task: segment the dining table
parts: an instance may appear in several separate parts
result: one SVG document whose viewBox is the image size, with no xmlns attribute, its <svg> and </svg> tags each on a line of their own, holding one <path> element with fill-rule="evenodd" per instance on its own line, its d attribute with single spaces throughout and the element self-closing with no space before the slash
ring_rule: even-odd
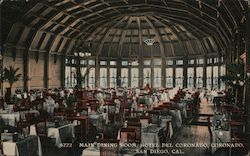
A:
<svg viewBox="0 0 250 156">
<path fill-rule="evenodd" d="M 119 156 L 134 156 L 137 152 L 139 149 L 139 147 L 119 147 Z M 100 147 L 96 146 L 92 147 L 88 147 L 83 150 L 81 156 L 98 156 L 102 155 L 100 153 Z"/>
<path fill-rule="evenodd" d="M 36 156 L 34 155 L 42 156 L 42 149 L 40 139 L 39 137 L 34 135 L 29 135 L 31 136 L 23 137 L 19 137 L 19 139 L 15 142 L 12 140 L 6 140 L 2 141 L 3 153 L 6 156 Z"/>
<path fill-rule="evenodd" d="M 80 156 L 100 156 L 100 147 L 89 147 L 85 148 L 82 152 L 82 155 Z"/>
<path fill-rule="evenodd" d="M 141 144 L 151 144 L 155 146 L 155 148 L 159 148 L 161 147 L 160 134 L 161 133 L 164 131 L 164 127 L 160 126 L 159 126 L 156 124 L 150 124 L 150 125 L 144 128 L 142 128 L 141 135 Z"/>
<path fill-rule="evenodd" d="M 173 110 L 169 110 L 169 113 L 172 117 L 172 121 L 173 129 L 177 129 L 181 127 L 182 125 L 182 120 L 181 111 L 177 109 L 171 109 Z"/>
<path fill-rule="evenodd" d="M 101 113 L 91 113 L 87 116 L 89 117 L 89 122 L 93 124 L 94 126 L 99 127 L 102 123 L 104 120 L 104 115 Z"/>
<path fill-rule="evenodd" d="M 72 124 L 67 124 L 62 126 L 56 127 L 55 124 L 51 123 L 48 123 L 47 137 L 55 139 L 55 146 L 59 148 L 63 147 L 62 146 L 62 143 L 70 143 L 73 139 L 75 136 L 74 129 L 74 125 Z M 30 126 L 30 134 L 33 135 L 37 135 L 36 128 L 34 124 Z"/>
<path fill-rule="evenodd" d="M 19 122 L 21 120 L 26 120 L 26 116 L 25 115 L 29 113 L 32 113 L 36 115 L 34 116 L 39 116 L 40 112 L 39 114 L 39 111 L 35 110 L 29 110 L 23 111 L 13 112 L 13 111 L 11 112 L 7 110 L 1 110 L 0 113 L 0 118 L 2 118 L 6 125 L 15 126 L 17 122 Z"/>
<path fill-rule="evenodd" d="M 228 130 L 216 129 L 212 129 L 212 142 L 213 144 L 218 143 L 230 143 L 231 141 L 231 132 Z M 213 153 L 219 148 L 221 147 L 215 146 L 211 146 L 211 152 Z"/>
</svg>

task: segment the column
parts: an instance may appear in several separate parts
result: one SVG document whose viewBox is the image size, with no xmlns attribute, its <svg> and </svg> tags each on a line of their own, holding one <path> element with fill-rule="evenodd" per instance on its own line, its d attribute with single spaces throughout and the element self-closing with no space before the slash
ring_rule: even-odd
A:
<svg viewBox="0 0 250 156">
<path fill-rule="evenodd" d="M 29 90 L 30 89 L 29 86 L 29 53 L 30 53 L 27 49 L 27 52 L 23 53 L 23 72 L 24 76 L 23 74 L 24 82 L 24 88 L 25 90 Z"/>
<path fill-rule="evenodd" d="M 247 18 L 246 23 L 247 21 L 246 32 L 246 70 L 249 74 L 250 72 L 250 3 L 248 3 Z M 247 123 L 246 132 L 250 133 L 250 95 L 249 97 L 250 91 L 250 86 L 249 83 L 246 87 L 246 91 L 245 96 L 246 94 L 246 100 L 245 104 L 247 112 Z M 248 140 L 250 139 L 249 137 Z"/>
<path fill-rule="evenodd" d="M 47 88 L 48 88 L 48 84 L 49 74 L 49 52 L 47 52 L 43 55 L 45 55 L 44 60 L 44 87 Z"/>
</svg>

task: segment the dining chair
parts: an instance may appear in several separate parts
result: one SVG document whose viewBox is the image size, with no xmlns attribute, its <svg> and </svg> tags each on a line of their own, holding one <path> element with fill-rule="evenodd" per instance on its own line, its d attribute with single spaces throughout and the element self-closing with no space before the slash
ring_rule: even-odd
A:
<svg viewBox="0 0 250 156">
<path fill-rule="evenodd" d="M 122 128 L 120 131 L 120 142 L 125 143 L 132 143 L 136 142 L 136 129 L 134 128 Z"/>
<path fill-rule="evenodd" d="M 130 128 L 135 129 L 136 136 L 135 137 L 135 141 L 136 143 L 140 143 L 141 141 L 141 129 L 142 127 L 140 122 L 128 122 L 127 124 L 127 128 Z"/>
<path fill-rule="evenodd" d="M 120 140 L 114 139 L 99 139 L 98 141 L 100 144 L 100 156 L 118 156 L 119 154 L 119 144 Z M 108 144 L 111 146 L 106 146 L 104 145 Z"/>
<path fill-rule="evenodd" d="M 42 149 L 43 150 L 45 150 L 42 152 L 46 152 L 49 148 L 54 147 L 54 145 L 51 137 L 50 139 L 48 136 L 48 124 L 47 126 L 48 120 L 43 118 L 39 118 L 37 121 L 37 123 L 35 125 L 37 137 L 38 135 L 41 141 Z"/>
</svg>

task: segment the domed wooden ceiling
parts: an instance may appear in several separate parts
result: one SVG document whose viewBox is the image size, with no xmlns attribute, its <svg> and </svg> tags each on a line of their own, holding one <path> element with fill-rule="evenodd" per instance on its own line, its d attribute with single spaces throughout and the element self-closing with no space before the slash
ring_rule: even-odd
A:
<svg viewBox="0 0 250 156">
<path fill-rule="evenodd" d="M 241 25 L 245 24 L 244 11 L 247 5 L 245 1 L 239 0 L 48 0 L 46 1 L 12 1 L 14 2 L 6 1 L 1 4 L 2 21 L 1 25 L 2 29 L 1 37 L 5 47 L 5 51 L 38 52 L 42 52 L 59 55 L 72 55 L 76 46 L 81 44 L 90 49 L 93 54 L 102 57 L 128 57 L 139 56 L 150 57 L 154 56 L 165 57 L 191 56 L 202 55 L 224 55 L 231 50 L 231 46 L 235 37 L 235 33 L 238 33 Z M 156 41 L 153 46 L 147 46 L 143 41 L 148 38 L 152 38 Z"/>
</svg>

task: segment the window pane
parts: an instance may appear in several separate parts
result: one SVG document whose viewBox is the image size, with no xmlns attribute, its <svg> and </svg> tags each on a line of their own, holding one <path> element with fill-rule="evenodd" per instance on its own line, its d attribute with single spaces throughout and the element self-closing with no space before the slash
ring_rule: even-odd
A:
<svg viewBox="0 0 250 156">
<path fill-rule="evenodd" d="M 110 88 L 116 88 L 117 86 L 117 69 L 115 68 L 110 68 Z"/>
<path fill-rule="evenodd" d="M 167 68 L 166 71 L 166 87 L 168 88 L 172 88 L 173 86 L 173 68 Z"/>
<path fill-rule="evenodd" d="M 107 88 L 107 68 L 100 68 L 100 87 L 103 88 Z"/>
<path fill-rule="evenodd" d="M 122 61 L 122 66 L 127 66 L 128 65 L 128 61 Z"/>
<path fill-rule="evenodd" d="M 69 63 L 69 59 L 65 59 L 65 63 L 68 64 Z"/>
<path fill-rule="evenodd" d="M 215 58 L 214 59 L 214 63 L 218 63 L 218 57 L 217 57 Z"/>
<path fill-rule="evenodd" d="M 223 65 L 220 67 L 221 69 L 220 75 L 221 74 L 220 76 L 224 76 L 226 73 L 225 65 Z M 220 89 L 224 90 L 225 89 L 225 85 L 224 81 L 220 80 Z"/>
<path fill-rule="evenodd" d="M 161 59 L 154 59 L 153 62 L 154 65 L 161 65 Z"/>
<path fill-rule="evenodd" d="M 173 60 L 167 60 L 166 63 L 168 65 L 173 65 Z"/>
<path fill-rule="evenodd" d="M 176 60 L 176 65 L 183 65 L 183 60 Z"/>
<path fill-rule="evenodd" d="M 91 65 L 95 65 L 95 60 L 88 60 L 88 64 Z"/>
<path fill-rule="evenodd" d="M 154 68 L 154 88 L 158 88 L 161 87 L 161 68 Z"/>
<path fill-rule="evenodd" d="M 80 64 L 82 65 L 86 65 L 87 63 L 87 61 L 85 60 L 80 60 Z"/>
<path fill-rule="evenodd" d="M 100 65 L 107 65 L 107 61 L 100 61 Z"/>
<path fill-rule="evenodd" d="M 204 59 L 197 59 L 197 64 L 204 64 Z"/>
<path fill-rule="evenodd" d="M 132 64 L 130 65 L 134 66 L 138 66 L 139 65 L 138 61 L 134 61 L 130 63 Z"/>
<path fill-rule="evenodd" d="M 76 62 L 75 59 L 72 59 L 71 62 L 73 64 L 77 63 Z"/>
<path fill-rule="evenodd" d="M 110 65 L 116 65 L 116 61 L 110 61 Z"/>
<path fill-rule="evenodd" d="M 210 89 L 211 91 L 212 87 L 212 67 L 210 66 L 211 67 L 207 67 L 206 70 L 207 74 L 206 72 L 207 76 L 207 82 L 206 80 L 207 85 L 207 89 Z"/>
<path fill-rule="evenodd" d="M 121 87 L 128 87 L 128 69 L 126 68 L 122 68 L 121 71 Z"/>
<path fill-rule="evenodd" d="M 67 66 L 65 68 L 65 85 L 66 89 L 67 87 L 71 87 L 71 67 Z"/>
<path fill-rule="evenodd" d="M 214 66 L 213 69 L 213 89 L 218 89 L 218 66 Z"/>
<path fill-rule="evenodd" d="M 95 68 L 91 68 L 89 72 L 89 77 L 88 84 L 89 88 L 93 89 L 94 87 L 95 89 Z"/>
<path fill-rule="evenodd" d="M 144 65 L 151 65 L 151 60 L 144 60 Z"/>
<path fill-rule="evenodd" d="M 176 84 L 176 87 L 181 88 L 183 88 L 183 68 L 176 68 L 176 75 L 175 73 L 176 77 L 176 82 L 175 80 Z"/>
<path fill-rule="evenodd" d="M 81 87 L 86 87 L 87 86 L 87 76 L 85 76 L 86 75 L 87 68 L 86 67 L 81 67 L 80 70 L 81 71 L 81 77 L 82 77 L 82 86 Z M 85 77 L 84 76 L 85 76 Z"/>
<path fill-rule="evenodd" d="M 138 68 L 131 68 L 131 87 L 133 88 L 137 88 L 139 85 L 139 72 Z"/>
<path fill-rule="evenodd" d="M 146 86 L 148 83 L 151 87 L 151 68 L 144 68 L 143 71 L 143 86 Z"/>
<path fill-rule="evenodd" d="M 187 71 L 187 77 L 188 75 L 187 82 L 187 88 L 191 88 L 194 87 L 194 68 L 188 68 Z"/>
<path fill-rule="evenodd" d="M 194 64 L 194 59 L 190 59 L 192 60 L 188 60 L 188 64 Z"/>
<path fill-rule="evenodd" d="M 77 79 L 76 68 L 75 67 L 71 67 L 71 85 L 69 86 L 74 87 L 75 87 L 77 83 Z"/>
<path fill-rule="evenodd" d="M 197 67 L 196 70 L 196 88 L 202 88 L 203 86 L 203 67 Z"/>
</svg>

